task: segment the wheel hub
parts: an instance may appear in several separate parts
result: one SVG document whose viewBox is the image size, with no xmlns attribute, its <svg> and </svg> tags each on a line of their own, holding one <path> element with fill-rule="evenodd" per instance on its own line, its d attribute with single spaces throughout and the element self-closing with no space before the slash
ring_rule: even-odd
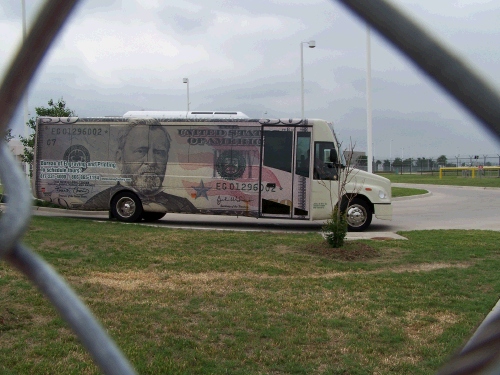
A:
<svg viewBox="0 0 500 375">
<path fill-rule="evenodd" d="M 124 197 L 119 200 L 117 204 L 117 208 L 121 216 L 126 217 L 130 217 L 134 214 L 136 209 L 135 204 L 133 200 L 127 197 Z"/>
<path fill-rule="evenodd" d="M 358 227 L 362 225 L 363 225 L 366 220 L 367 216 L 365 211 L 362 206 L 354 205 L 348 208 L 347 215 L 347 220 L 349 224 L 353 227 Z"/>
</svg>

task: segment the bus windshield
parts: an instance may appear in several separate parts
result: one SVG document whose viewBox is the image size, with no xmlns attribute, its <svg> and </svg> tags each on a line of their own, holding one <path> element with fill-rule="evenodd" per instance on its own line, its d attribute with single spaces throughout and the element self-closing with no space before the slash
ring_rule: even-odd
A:
<svg viewBox="0 0 500 375">
<path fill-rule="evenodd" d="M 338 176 L 337 169 L 333 162 L 331 162 L 330 155 L 332 149 L 336 149 L 333 142 L 315 142 L 314 153 L 314 163 L 313 178 L 317 180 L 337 180 Z"/>
</svg>

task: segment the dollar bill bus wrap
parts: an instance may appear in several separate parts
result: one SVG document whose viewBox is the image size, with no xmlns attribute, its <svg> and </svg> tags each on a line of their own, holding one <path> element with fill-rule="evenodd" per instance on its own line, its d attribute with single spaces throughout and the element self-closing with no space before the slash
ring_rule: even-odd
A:
<svg viewBox="0 0 500 375">
<path fill-rule="evenodd" d="M 322 120 L 286 119 L 185 119 L 120 117 L 88 118 L 69 117 L 65 118 L 39 117 L 37 121 L 33 183 L 33 191 L 37 198 L 52 202 L 68 209 L 89 210 L 109 210 L 112 216 L 123 221 L 158 220 L 166 213 L 183 213 L 214 214 L 311 220 L 328 218 L 335 203 L 339 173 L 343 173 L 342 158 L 331 124 Z M 391 219 L 392 212 L 389 180 L 357 169 L 347 187 L 347 192 L 357 195 L 351 202 L 352 219 L 349 223 L 351 230 L 363 230 L 369 225 L 373 214 L 382 219 Z"/>
</svg>

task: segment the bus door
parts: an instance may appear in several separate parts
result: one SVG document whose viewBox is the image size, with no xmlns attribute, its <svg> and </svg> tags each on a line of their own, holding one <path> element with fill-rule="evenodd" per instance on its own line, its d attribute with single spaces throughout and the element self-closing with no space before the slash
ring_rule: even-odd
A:
<svg viewBox="0 0 500 375">
<path fill-rule="evenodd" d="M 259 200 L 260 204 L 259 211 L 261 217 L 268 217 L 302 219 L 308 219 L 310 215 L 310 183 L 311 127 L 295 125 L 284 125 L 280 126 L 262 125 L 262 149 L 260 165 L 260 193 Z"/>
</svg>

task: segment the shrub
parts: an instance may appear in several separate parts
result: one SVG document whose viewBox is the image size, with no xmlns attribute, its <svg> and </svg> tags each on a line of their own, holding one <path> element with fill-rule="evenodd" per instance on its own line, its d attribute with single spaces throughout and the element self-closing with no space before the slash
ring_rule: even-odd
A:
<svg viewBox="0 0 500 375">
<path fill-rule="evenodd" d="M 339 212 L 338 205 L 335 205 L 330 217 L 322 228 L 322 232 L 326 240 L 332 248 L 339 248 L 343 246 L 348 229 L 348 226 L 346 218 L 345 212 Z"/>
</svg>

